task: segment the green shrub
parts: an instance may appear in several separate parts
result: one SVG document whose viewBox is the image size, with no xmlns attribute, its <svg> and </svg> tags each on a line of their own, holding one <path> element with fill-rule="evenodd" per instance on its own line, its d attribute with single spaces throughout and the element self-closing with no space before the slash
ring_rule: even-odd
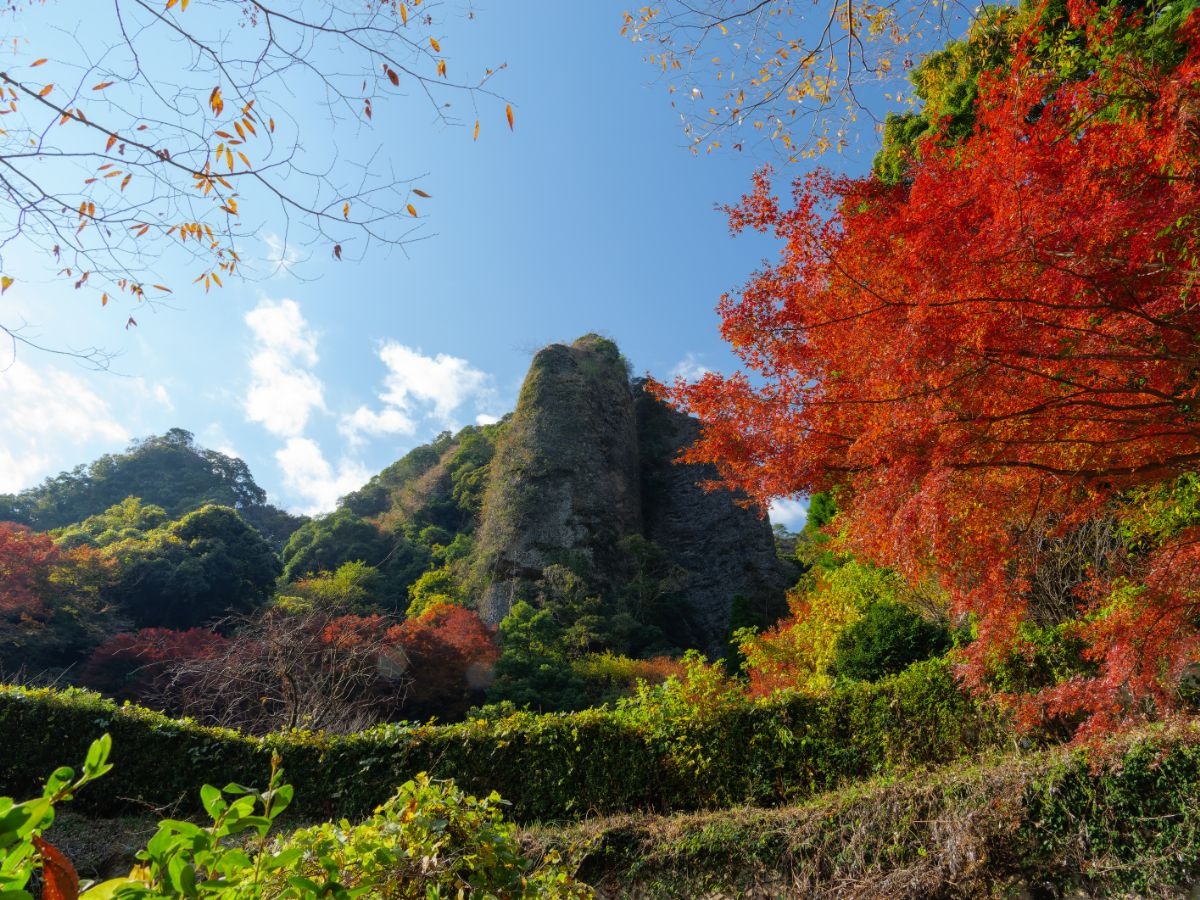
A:
<svg viewBox="0 0 1200 900">
<path fill-rule="evenodd" d="M 632 809 L 687 810 L 741 803 L 773 804 L 805 797 L 841 782 L 916 764 L 940 763 L 999 742 L 1002 734 L 994 715 L 982 710 L 960 692 L 945 660 L 932 660 L 877 684 L 856 684 L 823 697 L 784 696 L 764 702 L 733 696 L 696 710 L 685 704 L 659 712 L 599 709 L 542 715 L 525 712 L 449 725 L 385 725 L 347 736 L 294 732 L 258 738 L 181 721 L 132 706 L 121 707 L 90 693 L 0 687 L 0 783 L 16 791 L 39 785 L 45 758 L 83 754 L 91 740 L 107 730 L 113 734 L 116 769 L 103 786 L 80 801 L 97 812 L 118 812 L 143 804 L 188 806 L 203 783 L 252 783 L 268 769 L 273 752 L 281 755 L 297 791 L 293 809 L 308 820 L 363 816 L 390 797 L 394 787 L 424 770 L 484 796 L 495 789 L 511 802 L 513 817 L 521 821 L 559 819 Z"/>
<path fill-rule="evenodd" d="M 170 900 L 175 897 L 196 900 L 352 900 L 359 897 L 436 898 L 478 893 L 509 898 L 587 898 L 592 890 L 577 881 L 552 850 L 538 866 L 522 855 L 515 826 L 503 820 L 501 798 L 495 792 L 481 800 L 459 791 L 452 782 L 436 782 L 423 772 L 399 787 L 395 794 L 364 823 L 326 823 L 271 837 L 273 826 L 295 796 L 274 756 L 268 787 L 264 792 L 232 783 L 221 789 L 205 784 L 198 792 L 211 826 L 177 819 L 163 819 L 130 873 L 84 889 L 84 900 Z M 8 900 L 33 900 L 26 888 L 38 869 L 46 885 L 45 897 L 76 897 L 80 883 L 70 860 L 40 836 L 54 820 L 55 808 L 89 782 L 107 773 L 111 739 L 107 734 L 91 744 L 81 777 L 65 766 L 52 773 L 39 798 L 21 803 L 0 796 L 0 896 Z"/>
<path fill-rule="evenodd" d="M 944 626 L 929 622 L 907 607 L 897 602 L 883 601 L 868 606 L 860 619 L 838 634 L 830 667 L 831 676 L 871 682 L 901 672 L 912 664 L 944 653 L 951 645 L 950 633 Z"/>
</svg>

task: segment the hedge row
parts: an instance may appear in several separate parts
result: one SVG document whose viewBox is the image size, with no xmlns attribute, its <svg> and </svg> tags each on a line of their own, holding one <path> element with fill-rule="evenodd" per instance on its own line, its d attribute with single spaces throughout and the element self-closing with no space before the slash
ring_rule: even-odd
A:
<svg viewBox="0 0 1200 900">
<path fill-rule="evenodd" d="M 363 816 L 391 795 L 396 785 L 420 771 L 453 778 L 469 792 L 500 791 L 519 821 L 556 820 L 627 810 L 691 810 L 740 804 L 773 805 L 806 797 L 845 781 L 916 764 L 941 763 L 1004 740 L 995 718 L 962 695 L 943 661 L 931 661 L 876 685 L 858 685 L 823 696 L 737 702 L 716 713 L 649 725 L 624 711 L 603 709 L 547 715 L 520 713 L 498 720 L 476 720 L 454 725 L 387 725 L 349 736 L 296 732 L 258 738 L 178 720 L 134 706 L 119 706 L 87 692 L 0 687 L 0 794 L 21 795 L 34 791 L 53 767 L 81 760 L 90 741 L 106 731 L 113 735 L 115 769 L 76 801 L 98 813 L 113 813 L 147 805 L 186 812 L 195 808 L 202 783 L 264 783 L 273 751 L 281 754 L 287 778 L 296 788 L 295 810 L 307 819 Z"/>
</svg>

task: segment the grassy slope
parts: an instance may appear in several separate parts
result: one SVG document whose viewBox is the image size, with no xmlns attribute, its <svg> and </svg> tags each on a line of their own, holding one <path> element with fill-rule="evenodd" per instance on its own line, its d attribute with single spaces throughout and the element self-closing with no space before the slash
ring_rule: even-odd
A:
<svg viewBox="0 0 1200 900">
<path fill-rule="evenodd" d="M 683 897 L 1007 897 L 1188 896 L 1200 870 L 1200 724 L 1151 731 L 1091 754 L 1061 750 L 1005 755 L 855 784 L 798 805 L 772 809 L 743 808 L 666 816 L 627 814 L 565 826 L 529 828 L 524 837 L 534 852 L 558 846 L 580 858 L 581 876 L 606 896 Z"/>
</svg>

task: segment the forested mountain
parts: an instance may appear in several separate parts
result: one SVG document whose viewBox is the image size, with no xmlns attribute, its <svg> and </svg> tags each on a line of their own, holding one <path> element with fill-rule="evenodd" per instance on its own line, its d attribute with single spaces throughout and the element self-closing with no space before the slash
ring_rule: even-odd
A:
<svg viewBox="0 0 1200 900">
<path fill-rule="evenodd" d="M 46 479 L 42 484 L 13 495 L 0 495 L 0 521 L 13 521 L 43 532 L 62 527 L 101 513 L 132 495 L 161 508 L 173 519 L 210 503 L 232 507 L 274 543 L 281 545 L 303 520 L 269 504 L 264 490 L 258 486 L 244 461 L 197 445 L 191 432 L 176 427 L 163 434 L 136 441 L 123 453 L 108 454 L 95 461 Z"/>
</svg>

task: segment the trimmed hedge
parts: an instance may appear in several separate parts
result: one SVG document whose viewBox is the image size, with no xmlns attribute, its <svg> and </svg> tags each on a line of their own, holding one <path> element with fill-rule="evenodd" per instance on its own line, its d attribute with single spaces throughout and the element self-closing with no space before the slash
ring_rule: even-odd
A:
<svg viewBox="0 0 1200 900">
<path fill-rule="evenodd" d="M 106 731 L 112 733 L 114 770 L 75 802 L 100 814 L 147 806 L 194 811 L 202 783 L 264 783 L 273 751 L 281 754 L 288 781 L 296 787 L 295 812 L 306 819 L 364 816 L 391 795 L 396 785 L 421 771 L 455 779 L 461 788 L 474 793 L 497 791 L 512 803 L 512 817 L 522 821 L 567 819 L 626 810 L 691 810 L 740 804 L 773 805 L 808 797 L 845 781 L 913 765 L 942 763 L 1004 740 L 996 718 L 960 693 L 944 660 L 932 660 L 879 683 L 855 685 L 818 698 L 794 696 L 771 701 L 743 701 L 710 716 L 695 716 L 664 728 L 639 725 L 626 712 L 603 709 L 544 715 L 520 713 L 498 720 L 476 720 L 454 725 L 386 725 L 348 736 L 295 732 L 256 738 L 114 703 L 87 692 L 0 687 L 0 794 L 20 796 L 36 789 L 55 766 L 82 758 L 90 741 Z"/>
</svg>

